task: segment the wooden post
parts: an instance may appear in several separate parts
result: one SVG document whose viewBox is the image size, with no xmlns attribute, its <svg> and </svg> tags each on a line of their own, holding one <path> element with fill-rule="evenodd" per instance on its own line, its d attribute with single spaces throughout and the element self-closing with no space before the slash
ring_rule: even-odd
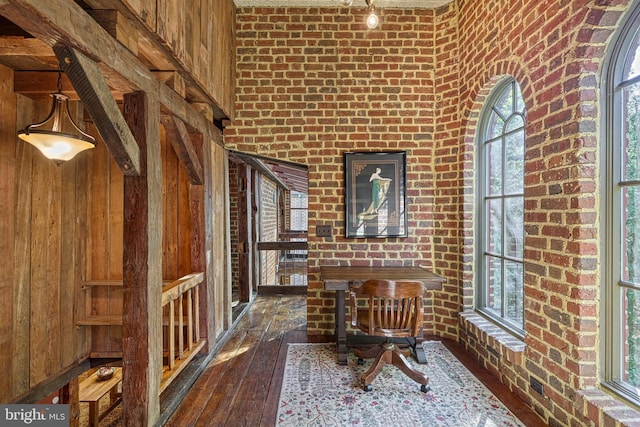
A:
<svg viewBox="0 0 640 427">
<path fill-rule="evenodd" d="M 124 176 L 124 221 L 123 276 L 124 280 L 123 319 L 123 424 L 129 426 L 150 426 L 155 424 L 160 414 L 159 394 L 162 369 L 162 311 L 161 307 L 162 283 L 162 170 L 159 128 L 159 102 L 141 91 L 124 95 L 124 117 L 140 148 L 140 176 Z"/>
<path fill-rule="evenodd" d="M 238 187 L 239 191 L 238 198 L 238 261 L 239 302 L 250 302 L 250 298 L 252 286 L 251 281 L 253 268 L 252 267 L 251 250 L 252 234 L 251 221 L 252 217 L 251 210 L 252 203 L 251 198 L 252 191 L 251 176 L 251 167 L 239 163 L 238 168 Z"/>
<path fill-rule="evenodd" d="M 256 249 L 259 233 L 258 224 L 259 226 L 258 214 L 259 208 L 258 193 L 259 191 L 257 178 L 258 174 L 256 170 L 252 168 L 251 171 L 251 189 L 249 202 L 251 207 L 250 224 L 251 233 L 250 234 L 250 242 L 249 251 L 251 259 L 251 290 L 256 293 L 260 278 L 260 274 L 259 270 L 260 266 L 259 259 L 260 254 Z"/>
<path fill-rule="evenodd" d="M 69 427 L 78 427 L 80 423 L 79 422 L 80 407 L 79 400 L 79 384 L 78 377 L 74 377 L 68 384 L 63 387 L 62 392 L 62 404 L 69 404 Z"/>
</svg>

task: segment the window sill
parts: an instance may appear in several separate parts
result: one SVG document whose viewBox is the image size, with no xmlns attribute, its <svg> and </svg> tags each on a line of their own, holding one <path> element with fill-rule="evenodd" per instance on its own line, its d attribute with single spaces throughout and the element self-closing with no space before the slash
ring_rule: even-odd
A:
<svg viewBox="0 0 640 427">
<path fill-rule="evenodd" d="M 461 324 L 464 330 L 486 346 L 489 351 L 499 354 L 502 359 L 514 365 L 522 366 L 526 345 L 524 342 L 506 331 L 477 313 L 468 311 L 459 313 Z"/>
<path fill-rule="evenodd" d="M 640 413 L 625 402 L 599 389 L 594 389 L 590 390 L 579 390 L 576 394 L 576 403 L 579 413 L 585 414 L 584 422 L 588 421 L 593 422 L 597 420 L 597 425 L 618 425 L 618 423 L 625 426 L 640 425 Z"/>
</svg>

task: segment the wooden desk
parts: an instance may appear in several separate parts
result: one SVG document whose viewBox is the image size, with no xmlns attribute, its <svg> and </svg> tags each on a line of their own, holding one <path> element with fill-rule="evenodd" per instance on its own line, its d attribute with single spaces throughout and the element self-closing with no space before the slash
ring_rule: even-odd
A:
<svg viewBox="0 0 640 427">
<path fill-rule="evenodd" d="M 342 365 L 347 364 L 348 348 L 346 329 L 345 298 L 345 291 L 349 290 L 351 285 L 361 283 L 369 279 L 406 280 L 415 280 L 424 282 L 425 290 L 440 290 L 445 279 L 438 275 L 422 267 L 406 267 L 402 266 L 392 267 L 335 266 L 321 266 L 320 271 L 321 279 L 324 283 L 324 289 L 335 291 L 335 303 L 336 339 L 338 351 L 338 362 Z M 416 339 L 416 357 L 419 363 L 427 363 L 422 346 L 422 335 Z"/>
<path fill-rule="evenodd" d="M 121 395 L 117 393 L 117 387 L 122 379 L 122 368 L 116 367 L 113 375 L 109 380 L 98 381 L 97 371 L 81 382 L 79 386 L 79 402 L 89 402 L 89 426 L 94 427 L 98 427 L 99 421 L 115 408 L 121 401 Z M 110 405 L 104 413 L 100 415 L 99 404 L 99 400 L 110 392 Z"/>
</svg>

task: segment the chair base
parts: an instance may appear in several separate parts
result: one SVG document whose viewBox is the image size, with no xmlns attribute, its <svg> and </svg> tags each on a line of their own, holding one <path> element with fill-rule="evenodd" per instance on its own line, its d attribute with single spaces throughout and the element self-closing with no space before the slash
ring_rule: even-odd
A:
<svg viewBox="0 0 640 427">
<path fill-rule="evenodd" d="M 395 344 L 391 342 L 385 342 L 384 344 L 365 349 L 354 349 L 354 355 L 360 359 L 376 358 L 371 366 L 361 377 L 364 391 L 372 391 L 371 383 L 382 369 L 384 365 L 389 364 L 396 366 L 407 376 L 421 385 L 421 391 L 426 393 L 430 388 L 428 385 L 429 379 L 427 375 L 413 369 L 407 359 L 408 350 L 402 350 Z"/>
</svg>

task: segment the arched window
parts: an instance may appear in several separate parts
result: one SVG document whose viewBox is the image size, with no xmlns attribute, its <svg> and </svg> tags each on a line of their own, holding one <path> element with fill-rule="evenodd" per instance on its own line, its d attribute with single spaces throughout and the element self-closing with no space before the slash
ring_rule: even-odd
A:
<svg viewBox="0 0 640 427">
<path fill-rule="evenodd" d="M 605 383 L 622 395 L 639 403 L 640 371 L 640 3 L 621 28 L 612 49 L 605 77 L 605 132 L 604 136 L 605 162 L 603 170 L 603 197 L 602 201 L 604 222 L 602 234 L 605 250 L 603 285 L 605 320 L 604 324 L 605 362 Z"/>
<path fill-rule="evenodd" d="M 524 292 L 523 279 L 524 275 L 523 260 L 524 234 L 523 226 L 524 212 L 524 153 L 525 131 L 525 108 L 519 84 L 510 78 L 501 82 L 487 99 L 481 118 L 479 130 L 479 158 L 478 179 L 480 210 L 478 228 L 478 296 L 477 307 L 483 313 L 518 335 L 523 335 L 523 300 Z"/>
</svg>

